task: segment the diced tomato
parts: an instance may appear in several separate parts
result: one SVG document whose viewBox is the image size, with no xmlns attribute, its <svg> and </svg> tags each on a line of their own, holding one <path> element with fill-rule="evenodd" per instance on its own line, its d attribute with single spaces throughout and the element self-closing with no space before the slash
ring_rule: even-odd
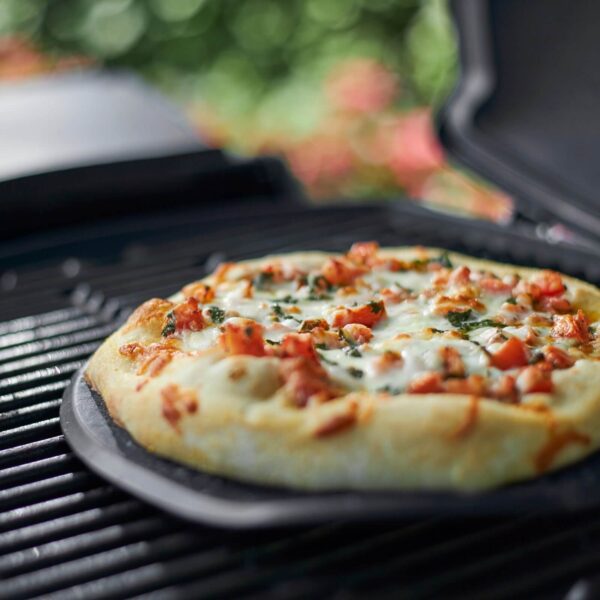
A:
<svg viewBox="0 0 600 600">
<path fill-rule="evenodd" d="M 411 292 L 405 289 L 398 287 L 394 287 L 392 288 L 384 288 L 379 291 L 380 295 L 384 297 L 385 301 L 391 303 L 399 303 L 410 298 L 411 296 Z"/>
<path fill-rule="evenodd" d="M 576 315 L 557 315 L 553 317 L 554 325 L 551 332 L 553 336 L 568 338 L 572 338 L 582 343 L 589 341 L 589 323 L 587 317 L 580 308 Z"/>
<path fill-rule="evenodd" d="M 343 327 L 349 324 L 355 323 L 364 325 L 368 327 L 372 327 L 381 320 L 387 316 L 385 305 L 384 301 L 373 301 L 367 304 L 357 307 L 339 309 L 334 312 L 332 318 L 332 327 Z"/>
<path fill-rule="evenodd" d="M 488 395 L 497 399 L 509 402 L 517 402 L 517 394 L 516 381 L 515 377 L 509 374 L 504 374 L 494 383 L 488 391 Z"/>
<path fill-rule="evenodd" d="M 443 367 L 444 375 L 454 377 L 463 377 L 465 373 L 465 367 L 459 351 L 455 348 L 450 346 L 444 346 L 439 349 L 439 352 Z"/>
<path fill-rule="evenodd" d="M 324 401 L 336 397 L 340 393 L 329 380 L 326 372 L 320 365 L 303 357 L 297 358 L 286 358 L 281 361 L 279 367 L 279 373 L 284 382 L 286 391 L 287 391 L 293 404 L 298 407 L 305 407 L 312 398 Z"/>
<path fill-rule="evenodd" d="M 555 346 L 548 346 L 543 352 L 545 358 L 555 369 L 565 369 L 571 367 L 575 363 L 575 359 L 561 349 Z"/>
<path fill-rule="evenodd" d="M 353 323 L 347 325 L 342 328 L 342 336 L 348 341 L 357 345 L 364 344 L 372 340 L 373 334 L 370 328 L 364 325 L 357 323 Z"/>
<path fill-rule="evenodd" d="M 513 285 L 505 282 L 498 278 L 490 275 L 486 275 L 478 281 L 478 285 L 484 290 L 490 293 L 508 293 L 512 291 Z"/>
<path fill-rule="evenodd" d="M 373 366 L 374 370 L 378 373 L 383 373 L 393 368 L 401 367 L 403 363 L 403 359 L 401 355 L 394 351 L 388 350 L 373 360 Z"/>
<path fill-rule="evenodd" d="M 405 261 L 395 258 L 389 258 L 383 259 L 381 263 L 384 267 L 386 269 L 393 272 L 405 271 L 410 270 L 411 266 L 409 262 Z"/>
<path fill-rule="evenodd" d="M 318 327 L 328 330 L 329 326 L 325 319 L 317 318 L 312 319 L 307 319 L 302 322 L 300 329 L 301 333 L 309 332 Z"/>
<path fill-rule="evenodd" d="M 532 277 L 532 282 L 538 286 L 543 296 L 557 296 L 564 293 L 565 289 L 562 279 L 559 273 L 549 270 L 544 270 Z"/>
<path fill-rule="evenodd" d="M 328 349 L 334 349 L 342 347 L 343 343 L 337 332 L 330 331 L 322 327 L 316 327 L 310 330 L 310 334 L 313 338 L 315 345 L 321 345 Z"/>
<path fill-rule="evenodd" d="M 457 267 L 450 273 L 449 281 L 451 285 L 467 285 L 470 281 L 470 276 L 471 270 L 466 266 L 462 265 L 462 266 Z"/>
<path fill-rule="evenodd" d="M 314 346 L 313 337 L 308 333 L 289 333 L 283 337 L 280 345 L 275 348 L 275 353 L 279 356 L 286 358 L 303 357 L 314 362 L 319 363 L 319 359 Z"/>
<path fill-rule="evenodd" d="M 460 394 L 464 394 L 480 396 L 485 395 L 486 387 L 485 379 L 480 375 L 471 375 L 465 378 L 449 379 L 444 382 L 443 386 L 445 393 Z"/>
<path fill-rule="evenodd" d="M 571 312 L 572 308 L 571 303 L 567 299 L 563 297 L 552 296 L 542 297 L 539 303 L 539 309 L 544 311 L 556 313 L 563 314 Z"/>
<path fill-rule="evenodd" d="M 214 299 L 215 295 L 214 289 L 210 286 L 204 283 L 198 282 L 187 285 L 183 289 L 183 293 L 187 299 L 191 297 L 195 299 L 199 302 L 204 304 L 210 302 Z"/>
<path fill-rule="evenodd" d="M 291 275 L 293 279 L 292 273 L 286 273 L 281 263 L 277 262 L 273 262 L 262 267 L 261 271 L 259 275 L 263 278 L 271 282 L 276 283 L 280 283 L 288 279 L 287 275 Z"/>
<path fill-rule="evenodd" d="M 440 267 L 439 271 L 436 271 L 431 280 L 432 286 L 435 288 L 443 289 L 448 285 L 451 272 L 446 268 Z"/>
<path fill-rule="evenodd" d="M 176 306 L 172 311 L 175 322 L 175 329 L 178 331 L 199 331 L 204 328 L 205 322 L 197 299 L 191 297 Z"/>
<path fill-rule="evenodd" d="M 528 351 L 526 346 L 519 338 L 512 337 L 501 345 L 501 347 L 491 356 L 491 364 L 495 367 L 504 370 L 524 366 L 528 364 Z"/>
<path fill-rule="evenodd" d="M 144 355 L 146 349 L 140 344 L 136 342 L 125 344 L 119 347 L 119 353 L 130 360 L 134 360 Z"/>
<path fill-rule="evenodd" d="M 379 249 L 379 244 L 373 240 L 369 242 L 357 242 L 353 244 L 350 250 L 347 254 L 347 257 L 353 262 L 360 265 L 372 265 Z"/>
<path fill-rule="evenodd" d="M 213 275 L 214 279 L 217 284 L 222 283 L 227 277 L 228 272 L 235 266 L 235 263 L 230 262 L 226 262 L 218 265 L 218 266 Z"/>
<path fill-rule="evenodd" d="M 520 280 L 516 286 L 512 289 L 512 295 L 518 299 L 521 304 L 524 304 L 519 298 L 520 295 L 525 295 L 529 296 L 532 300 L 537 301 L 542 297 L 542 290 L 536 283 L 530 282 L 524 280 Z"/>
<path fill-rule="evenodd" d="M 352 284 L 356 278 L 362 275 L 366 272 L 366 268 L 362 266 L 358 266 L 346 259 L 329 258 L 322 267 L 321 273 L 327 280 L 331 284 L 337 286 L 344 286 Z"/>
<path fill-rule="evenodd" d="M 551 393 L 553 390 L 553 384 L 551 378 L 551 372 L 537 367 L 538 366 L 529 366 L 522 371 L 519 376 L 517 382 L 518 386 L 523 393 Z"/>
<path fill-rule="evenodd" d="M 408 393 L 418 394 L 433 393 L 440 393 L 444 391 L 442 376 L 440 373 L 434 372 L 426 372 L 414 378 L 410 383 L 407 389 Z"/>
<path fill-rule="evenodd" d="M 262 325 L 250 319 L 237 318 L 226 321 L 221 329 L 222 332 L 218 340 L 219 345 L 229 354 L 236 355 L 243 355 L 264 356 L 265 352 L 263 334 L 264 329 Z"/>
</svg>

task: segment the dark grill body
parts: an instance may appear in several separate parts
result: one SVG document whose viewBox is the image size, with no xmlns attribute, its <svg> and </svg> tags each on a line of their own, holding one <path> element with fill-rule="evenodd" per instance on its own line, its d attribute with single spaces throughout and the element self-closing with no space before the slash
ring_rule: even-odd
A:
<svg viewBox="0 0 600 600">
<path fill-rule="evenodd" d="M 0 421 L 0 598 L 125 598 L 144 594 L 152 598 L 201 598 L 234 597 L 278 598 L 337 597 L 468 598 L 563 597 L 580 578 L 589 578 L 600 569 L 600 512 L 544 517 L 531 513 L 503 519 L 438 517 L 413 521 L 356 524 L 337 522 L 313 527 L 237 532 L 190 525 L 146 505 L 94 476 L 71 452 L 62 435 L 58 415 L 62 393 L 70 377 L 133 306 L 153 296 L 167 296 L 225 259 L 235 260 L 267 253 L 305 249 L 344 250 L 355 240 L 377 239 L 382 245 L 422 244 L 436 245 L 500 260 L 551 267 L 600 283 L 600 263 L 584 250 L 560 248 L 535 239 L 527 229 L 502 232 L 494 225 L 476 224 L 410 207 L 388 204 L 320 209 L 271 208 L 261 216 L 255 207 L 238 208 L 231 217 L 208 217 L 196 212 L 125 221 L 92 230 L 76 230 L 57 236 L 34 239 L 0 249 L 0 264 L 5 270 L 0 282 Z"/>
</svg>

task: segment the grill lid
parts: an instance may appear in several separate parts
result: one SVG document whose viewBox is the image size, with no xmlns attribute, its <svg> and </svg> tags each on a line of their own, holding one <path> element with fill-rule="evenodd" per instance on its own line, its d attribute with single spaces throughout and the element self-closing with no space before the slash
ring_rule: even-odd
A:
<svg viewBox="0 0 600 600">
<path fill-rule="evenodd" d="M 460 41 L 460 61 L 461 73 L 457 87 L 438 116 L 441 141 L 453 157 L 513 194 L 521 212 L 538 221 L 559 221 L 585 234 L 600 235 L 600 205 L 597 192 L 600 187 L 600 82 L 597 66 L 600 55 L 600 38 L 596 29 L 600 18 L 600 3 L 589 0 L 574 2 L 567 0 L 452 0 L 451 6 Z"/>
</svg>

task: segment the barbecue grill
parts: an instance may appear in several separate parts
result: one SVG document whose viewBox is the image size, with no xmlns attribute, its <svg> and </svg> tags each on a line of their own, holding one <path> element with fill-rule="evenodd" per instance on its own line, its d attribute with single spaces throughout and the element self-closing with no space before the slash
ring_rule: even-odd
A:
<svg viewBox="0 0 600 600">
<path fill-rule="evenodd" d="M 600 285 L 600 263 L 591 226 L 578 227 L 577 245 L 553 244 L 540 237 L 538 223 L 518 219 L 510 228 L 453 217 L 401 202 L 363 205 L 343 204 L 321 208 L 299 205 L 293 186 L 283 169 L 272 161 L 220 164 L 162 199 L 185 206 L 163 212 L 122 216 L 91 226 L 82 224 L 55 232 L 17 238 L 0 246 L 0 315 L 0 555 L 0 598 L 170 598 L 359 598 L 363 596 L 421 598 L 596 598 L 600 591 L 595 575 L 600 571 L 600 513 L 595 509 L 547 515 L 534 508 L 501 517 L 477 516 L 459 518 L 440 514 L 424 518 L 358 523 L 337 518 L 320 525 L 241 531 L 194 525 L 159 510 L 108 483 L 83 464 L 66 444 L 58 418 L 62 395 L 72 375 L 133 307 L 151 296 L 165 296 L 213 268 L 218 262 L 301 249 L 344 250 L 356 239 L 376 239 L 383 245 L 416 244 L 435 245 L 496 260 L 554 268 Z M 441 125 L 448 144 L 465 162 L 476 163 L 477 155 L 462 149 L 454 122 L 447 116 Z M 462 29 L 476 22 L 472 12 L 478 3 L 456 2 L 454 7 Z M 219 199 L 210 206 L 189 206 L 192 193 Z M 446 109 L 451 112 L 462 102 L 459 93 Z M 594 482 L 600 475 L 590 468 L 583 475 Z M 69 220 L 78 219 L 76 204 L 71 204 Z M 504 0 L 489 5 L 506 4 L 508 12 L 518 4 Z M 548 493 L 565 494 L 563 487 L 553 487 Z M 78 217 L 85 220 L 90 210 L 86 207 Z"/>
</svg>

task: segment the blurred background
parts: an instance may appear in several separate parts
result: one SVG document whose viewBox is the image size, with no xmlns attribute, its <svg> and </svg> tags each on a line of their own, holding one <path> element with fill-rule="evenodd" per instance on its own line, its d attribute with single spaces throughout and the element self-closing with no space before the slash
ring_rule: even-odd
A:
<svg viewBox="0 0 600 600">
<path fill-rule="evenodd" d="M 349 197 L 361 201 L 407 197 L 448 210 L 501 222 L 509 221 L 513 204 L 507 196 L 471 176 L 449 165 L 435 136 L 432 114 L 452 89 L 457 72 L 457 47 L 445 0 L 1 0 L 0 5 L 0 82 L 37 76 L 42 73 L 84 68 L 94 65 L 132 69 L 182 106 L 208 143 L 244 155 L 274 154 L 283 157 L 315 203 Z"/>
</svg>

